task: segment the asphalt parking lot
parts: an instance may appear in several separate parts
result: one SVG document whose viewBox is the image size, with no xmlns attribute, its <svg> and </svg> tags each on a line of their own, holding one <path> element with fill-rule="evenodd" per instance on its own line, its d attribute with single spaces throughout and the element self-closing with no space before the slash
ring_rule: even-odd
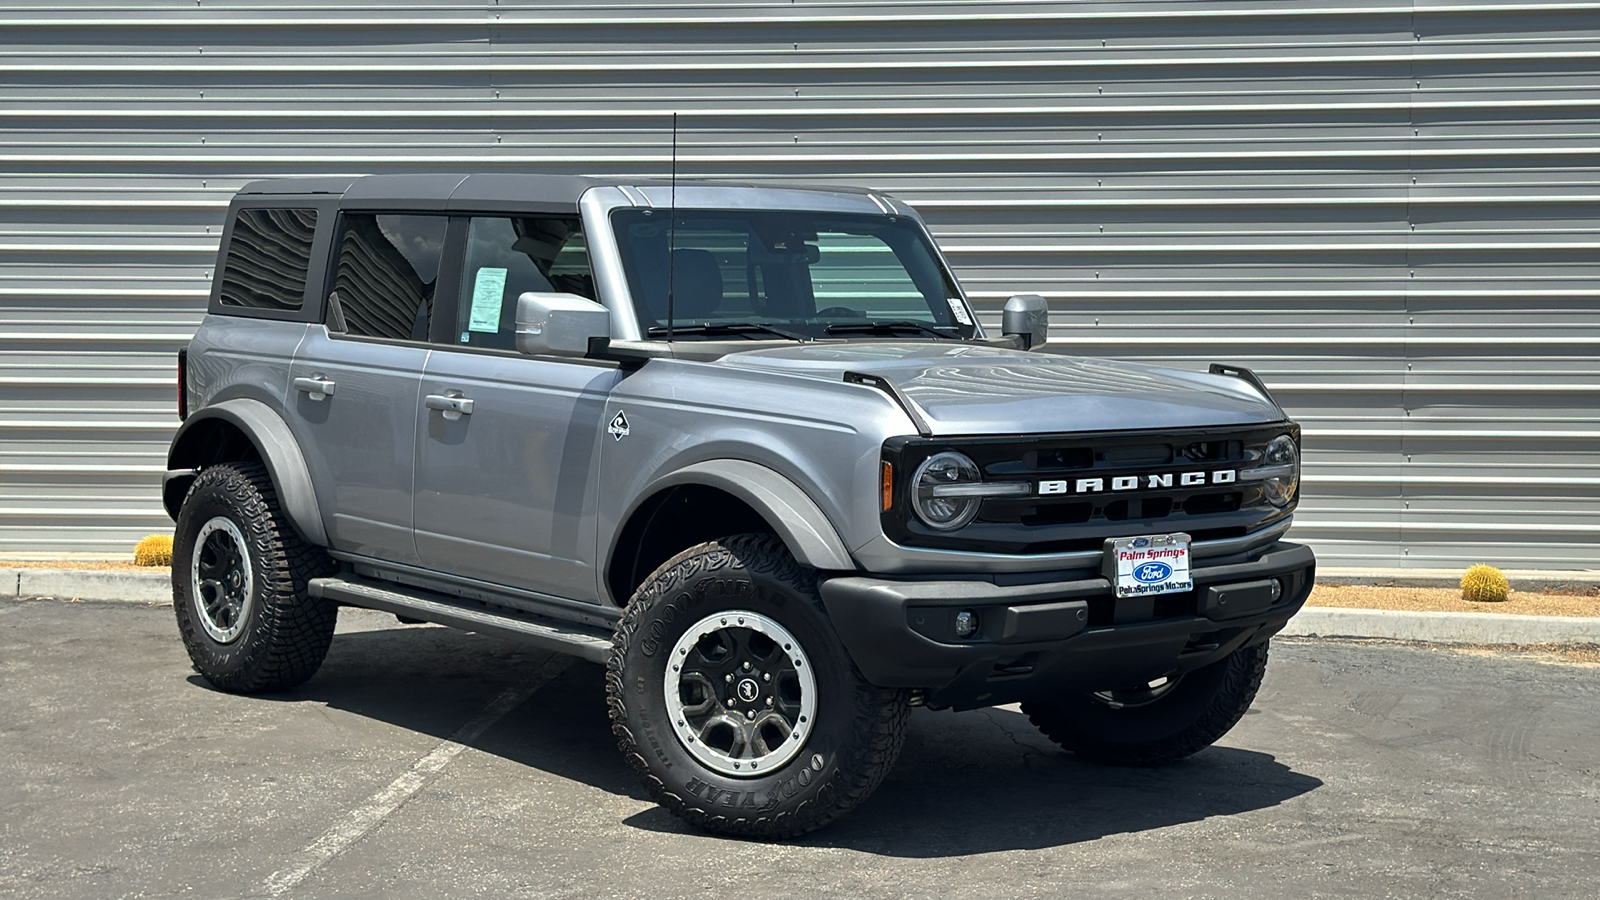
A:
<svg viewBox="0 0 1600 900">
<path fill-rule="evenodd" d="M 956 714 L 916 711 L 904 755 L 883 788 L 849 819 L 791 845 L 765 845 L 699 835 L 648 802 L 611 743 L 599 667 L 433 626 L 403 626 L 377 613 L 347 612 L 322 673 L 290 696 L 244 698 L 213 692 L 190 671 L 168 609 L 6 600 L 0 611 L 0 897 L 902 897 L 1594 897 L 1600 884 L 1600 666 L 1395 645 L 1279 640 L 1256 708 L 1217 746 L 1169 770 L 1116 770 L 1080 763 L 1050 745 L 1013 709 Z"/>
</svg>

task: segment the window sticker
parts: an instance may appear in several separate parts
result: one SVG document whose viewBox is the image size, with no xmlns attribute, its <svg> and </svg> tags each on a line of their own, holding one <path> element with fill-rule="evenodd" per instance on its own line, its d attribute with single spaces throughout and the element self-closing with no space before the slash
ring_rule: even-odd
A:
<svg viewBox="0 0 1600 900">
<path fill-rule="evenodd" d="M 470 332 L 495 333 L 499 332 L 503 297 L 508 269 L 485 267 L 478 270 L 475 277 L 468 328 Z"/>
<path fill-rule="evenodd" d="M 948 297 L 947 301 L 955 318 L 962 325 L 969 326 L 973 324 L 970 314 L 961 300 L 955 297 Z"/>
</svg>

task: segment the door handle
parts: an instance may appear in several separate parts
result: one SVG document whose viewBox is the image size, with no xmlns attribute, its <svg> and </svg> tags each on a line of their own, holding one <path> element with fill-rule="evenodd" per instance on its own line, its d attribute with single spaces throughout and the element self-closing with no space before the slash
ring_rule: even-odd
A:
<svg viewBox="0 0 1600 900">
<path fill-rule="evenodd" d="M 436 395 L 426 395 L 424 399 L 425 407 L 429 409 L 443 411 L 445 419 L 450 420 L 458 419 L 463 415 L 472 415 L 474 404 L 473 400 L 460 396 L 458 391 L 455 396 Z"/>
<path fill-rule="evenodd" d="M 336 385 L 334 381 L 326 379 L 320 372 L 310 377 L 298 377 L 292 380 L 295 389 L 309 394 L 309 400 L 320 401 L 335 393 Z"/>
</svg>

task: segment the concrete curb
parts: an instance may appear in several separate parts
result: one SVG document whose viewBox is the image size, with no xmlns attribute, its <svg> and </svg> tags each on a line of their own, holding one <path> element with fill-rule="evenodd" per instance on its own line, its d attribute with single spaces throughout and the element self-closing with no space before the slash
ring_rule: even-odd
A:
<svg viewBox="0 0 1600 900">
<path fill-rule="evenodd" d="M 143 604 L 172 602 L 171 572 L 165 568 L 153 568 L 147 572 L 61 568 L 0 568 L 0 596 L 23 597 L 39 597 Z"/>
<path fill-rule="evenodd" d="M 1281 634 L 1290 636 L 1378 638 L 1437 643 L 1487 644 L 1600 643 L 1600 617 L 1563 617 L 1516 615 L 1496 613 L 1413 612 L 1318 607 L 1306 607 L 1289 622 Z M 171 603 L 170 571 L 159 567 L 146 572 L 88 570 L 67 568 L 0 568 L 0 596 L 57 598 L 134 604 Z"/>
<path fill-rule="evenodd" d="M 1289 622 L 1281 633 L 1293 636 L 1379 638 L 1436 643 L 1487 644 L 1600 643 L 1600 617 L 1565 617 L 1519 615 L 1495 613 L 1417 612 L 1319 607 L 1306 607 Z"/>
</svg>

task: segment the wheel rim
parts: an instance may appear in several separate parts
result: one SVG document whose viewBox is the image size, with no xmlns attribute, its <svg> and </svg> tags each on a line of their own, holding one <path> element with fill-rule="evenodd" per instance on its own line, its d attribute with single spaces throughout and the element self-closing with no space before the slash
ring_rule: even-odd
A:
<svg viewBox="0 0 1600 900">
<path fill-rule="evenodd" d="M 214 641 L 225 644 L 237 639 L 244 627 L 252 602 L 253 574 L 244 536 L 236 524 L 228 518 L 218 516 L 205 523 L 197 534 L 191 564 L 192 597 L 201 626 Z"/>
<path fill-rule="evenodd" d="M 1113 709 L 1119 709 L 1143 706 L 1157 702 L 1174 689 L 1181 679 L 1181 674 L 1157 679 L 1140 686 L 1109 691 L 1093 692 L 1092 697 L 1096 700 Z"/>
<path fill-rule="evenodd" d="M 751 777 L 779 768 L 801 751 L 816 719 L 816 689 L 810 660 L 792 634 L 771 619 L 748 611 L 734 610 L 711 615 L 689 627 L 672 648 L 665 679 L 665 700 L 675 734 L 684 748 L 700 763 L 723 775 Z"/>
</svg>

